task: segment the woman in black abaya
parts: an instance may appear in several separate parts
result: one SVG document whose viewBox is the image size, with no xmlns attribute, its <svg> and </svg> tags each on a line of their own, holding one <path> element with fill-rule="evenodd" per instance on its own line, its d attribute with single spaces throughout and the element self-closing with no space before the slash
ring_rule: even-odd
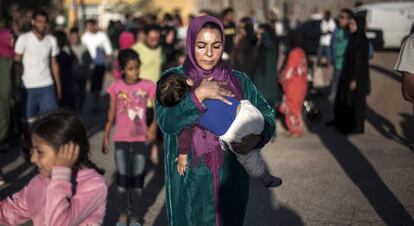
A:
<svg viewBox="0 0 414 226">
<path fill-rule="evenodd" d="M 341 75 L 334 108 L 335 120 L 335 127 L 341 132 L 345 134 L 359 134 L 364 132 L 364 123 L 366 107 L 366 98 L 370 91 L 369 66 L 369 43 L 365 33 L 366 22 L 364 18 L 360 17 L 355 17 L 351 19 L 349 27 L 352 34 L 346 53 L 344 65 L 344 68 Z"/>
</svg>

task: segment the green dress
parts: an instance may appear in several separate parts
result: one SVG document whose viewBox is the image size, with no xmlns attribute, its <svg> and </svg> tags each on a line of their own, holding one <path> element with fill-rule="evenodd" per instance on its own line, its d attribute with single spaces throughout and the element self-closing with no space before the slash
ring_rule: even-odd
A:
<svg viewBox="0 0 414 226">
<path fill-rule="evenodd" d="M 205 164 L 202 158 L 196 166 L 189 168 L 185 176 L 180 176 L 177 171 L 177 162 L 175 161 L 179 153 L 177 141 L 177 136 L 182 129 L 192 126 L 198 119 L 201 113 L 193 102 L 189 93 L 187 93 L 177 106 L 171 107 L 163 107 L 156 101 L 156 113 L 159 126 L 164 134 L 165 157 L 166 195 L 167 214 L 170 226 L 211 226 L 215 225 L 215 207 L 213 181 L 212 173 Z M 248 176 L 232 152 L 226 150 L 224 153 L 224 159 L 219 174 L 220 198 L 219 206 L 221 217 L 221 226 L 227 226 L 233 225 L 238 226 L 243 225 L 245 212 L 248 200 L 249 190 Z M 237 77 L 241 84 L 243 95 L 243 99 L 247 99 L 261 111 L 265 120 L 265 125 L 263 135 L 265 143 L 271 138 L 275 130 L 274 117 L 274 111 L 268 104 L 264 98 L 258 91 L 246 74 L 237 71 L 233 71 L 233 75 Z M 167 71 L 164 74 L 172 72 L 183 75 L 184 71 L 182 67 L 178 67 Z M 191 162 L 191 151 L 189 154 L 189 162 Z"/>
</svg>

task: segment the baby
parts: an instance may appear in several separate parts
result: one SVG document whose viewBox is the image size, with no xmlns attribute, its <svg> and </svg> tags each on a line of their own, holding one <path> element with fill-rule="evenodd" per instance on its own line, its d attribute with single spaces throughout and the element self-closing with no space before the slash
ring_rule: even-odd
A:
<svg viewBox="0 0 414 226">
<path fill-rule="evenodd" d="M 240 154 L 233 150 L 231 144 L 233 142 L 240 142 L 243 137 L 253 134 L 261 134 L 264 126 L 264 120 L 263 116 L 259 110 L 247 100 L 238 101 L 235 97 L 226 97 L 233 105 L 229 105 L 220 100 L 207 99 L 202 102 L 207 109 L 198 120 L 198 124 L 202 127 L 218 137 L 223 148 L 228 147 L 236 156 L 238 160 L 247 172 L 252 177 L 260 179 L 266 187 L 276 187 L 282 185 L 282 180 L 269 174 L 260 155 L 260 149 L 255 149 L 246 154 Z M 193 81 L 185 76 L 172 73 L 164 76 L 158 81 L 157 88 L 157 98 L 160 104 L 167 107 L 172 107 L 178 104 L 183 97 L 185 93 L 193 87 Z M 192 133 L 194 127 L 183 129 L 178 136 L 179 153 L 177 170 L 180 175 L 184 175 L 187 165 L 187 155 L 190 148 Z"/>
</svg>

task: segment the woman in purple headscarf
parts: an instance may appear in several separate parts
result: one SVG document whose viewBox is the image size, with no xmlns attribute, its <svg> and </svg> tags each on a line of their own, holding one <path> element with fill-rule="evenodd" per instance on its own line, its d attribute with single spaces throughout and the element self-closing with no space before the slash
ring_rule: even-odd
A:
<svg viewBox="0 0 414 226">
<path fill-rule="evenodd" d="M 274 132 L 274 112 L 263 97 L 257 90 L 246 74 L 232 70 L 221 59 L 224 43 L 223 23 L 219 20 L 210 16 L 202 16 L 194 19 L 189 26 L 186 43 L 187 49 L 187 57 L 183 66 L 166 71 L 163 75 L 171 73 L 185 75 L 195 82 L 194 89 L 185 94 L 184 98 L 175 107 L 163 107 L 156 101 L 156 111 L 158 123 L 164 134 L 165 152 L 167 211 L 170 226 L 215 226 L 243 225 L 244 217 L 248 199 L 248 176 L 232 152 L 228 150 L 223 151 L 217 137 L 205 130 L 196 126 L 192 139 L 192 150 L 189 154 L 189 167 L 185 176 L 180 176 L 177 171 L 177 163 L 175 159 L 179 152 L 177 137 L 181 130 L 195 125 L 205 108 L 201 103 L 206 99 L 217 99 L 225 101 L 227 96 L 235 96 L 238 100 L 247 99 L 260 110 L 264 117 L 265 123 L 263 133 L 259 135 L 249 135 L 243 138 L 241 143 L 233 143 L 232 147 L 238 152 L 244 152 L 263 147 L 270 139 Z"/>
</svg>

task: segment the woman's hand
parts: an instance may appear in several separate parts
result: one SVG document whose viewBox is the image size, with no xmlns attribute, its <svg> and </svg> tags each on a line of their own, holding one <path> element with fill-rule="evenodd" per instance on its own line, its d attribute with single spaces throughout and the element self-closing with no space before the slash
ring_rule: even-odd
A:
<svg viewBox="0 0 414 226">
<path fill-rule="evenodd" d="M 74 166 L 78 159 L 79 155 L 80 148 L 79 145 L 72 143 L 74 142 L 70 142 L 66 144 L 64 144 L 62 145 L 59 150 L 57 154 L 57 157 L 55 165 L 56 166 L 71 168 Z"/>
<path fill-rule="evenodd" d="M 187 155 L 185 154 L 180 154 L 178 158 L 177 170 L 180 176 L 183 176 L 185 173 L 187 169 Z"/>
<path fill-rule="evenodd" d="M 220 100 L 229 105 L 231 105 L 231 102 L 226 99 L 225 97 L 233 97 L 235 96 L 231 92 L 224 88 L 222 87 L 228 83 L 224 81 L 215 81 L 214 82 L 213 77 L 208 77 L 210 78 L 203 79 L 199 86 L 195 89 L 195 94 L 199 101 L 202 102 L 206 99 L 215 99 Z"/>
<path fill-rule="evenodd" d="M 234 151 L 240 154 L 246 154 L 256 148 L 256 147 L 263 139 L 262 135 L 256 135 L 253 134 L 243 137 L 240 143 L 236 142 L 231 143 L 232 147 Z"/>
</svg>

